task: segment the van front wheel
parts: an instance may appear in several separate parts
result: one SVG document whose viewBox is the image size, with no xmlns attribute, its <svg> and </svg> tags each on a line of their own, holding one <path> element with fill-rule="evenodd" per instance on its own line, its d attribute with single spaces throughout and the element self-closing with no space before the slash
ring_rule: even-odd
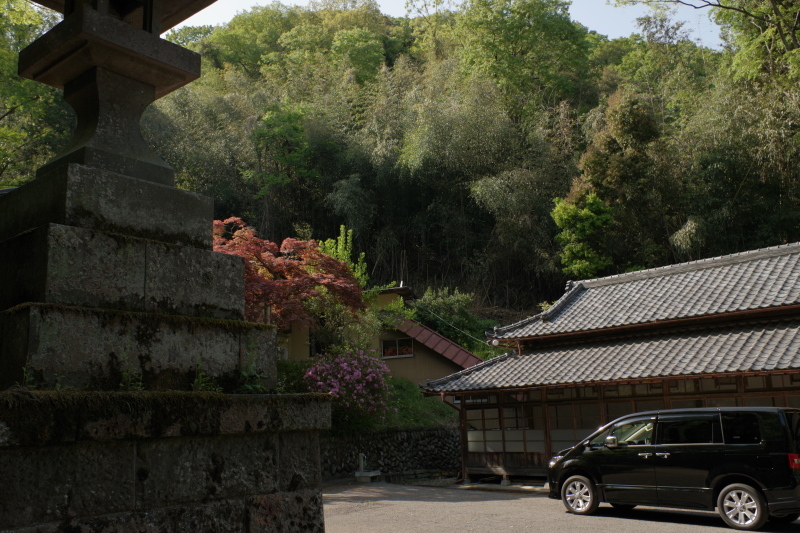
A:
<svg viewBox="0 0 800 533">
<path fill-rule="evenodd" d="M 581 515 L 586 515 L 594 513 L 598 507 L 599 503 L 596 489 L 592 481 L 583 476 L 574 475 L 567 479 L 563 484 L 561 493 L 562 501 L 569 512 Z"/>
<path fill-rule="evenodd" d="M 725 523 L 734 529 L 747 530 L 757 530 L 765 524 L 768 518 L 768 513 L 764 499 L 760 492 L 751 486 L 744 484 L 733 484 L 726 487 L 720 492 L 717 502 L 718 512 Z"/>
</svg>

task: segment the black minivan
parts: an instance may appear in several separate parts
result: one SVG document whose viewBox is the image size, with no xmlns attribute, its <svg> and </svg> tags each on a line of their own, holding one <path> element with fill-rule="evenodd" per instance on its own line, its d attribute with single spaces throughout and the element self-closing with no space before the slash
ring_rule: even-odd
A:
<svg viewBox="0 0 800 533">
<path fill-rule="evenodd" d="M 708 408 L 669 410 L 636 413 L 622 417 L 606 425 L 572 448 L 560 452 L 551 460 L 548 475 L 551 498 L 562 500 L 568 511 L 577 514 L 592 514 L 601 502 L 608 502 L 617 509 L 626 510 L 638 505 L 659 506 L 712 510 L 716 508 L 726 524 L 735 529 L 756 530 L 768 521 L 788 524 L 800 516 L 800 409 L 766 408 Z"/>
</svg>

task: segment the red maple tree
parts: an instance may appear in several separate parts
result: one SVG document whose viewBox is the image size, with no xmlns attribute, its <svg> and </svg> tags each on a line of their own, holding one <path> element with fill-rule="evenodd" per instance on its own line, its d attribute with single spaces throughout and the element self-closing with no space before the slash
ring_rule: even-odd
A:
<svg viewBox="0 0 800 533">
<path fill-rule="evenodd" d="M 305 241 L 289 238 L 285 239 L 279 248 L 276 243 L 257 237 L 255 230 L 238 217 L 232 217 L 222 221 L 214 220 L 214 251 L 243 257 L 245 261 L 245 311 L 247 320 L 254 322 L 272 322 L 282 328 L 288 327 L 291 322 L 300 322 L 313 327 L 315 321 L 305 304 L 311 299 L 329 299 L 345 306 L 355 315 L 365 307 L 359 283 L 346 263 L 322 253 L 314 240 Z"/>
</svg>

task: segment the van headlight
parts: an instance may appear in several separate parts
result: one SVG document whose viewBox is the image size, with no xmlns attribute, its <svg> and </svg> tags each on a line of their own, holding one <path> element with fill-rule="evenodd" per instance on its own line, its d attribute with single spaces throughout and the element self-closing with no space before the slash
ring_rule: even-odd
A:
<svg viewBox="0 0 800 533">
<path fill-rule="evenodd" d="M 563 457 L 564 456 L 557 455 L 553 457 L 552 457 L 549 463 L 549 468 L 551 468 L 555 466 Z"/>
</svg>

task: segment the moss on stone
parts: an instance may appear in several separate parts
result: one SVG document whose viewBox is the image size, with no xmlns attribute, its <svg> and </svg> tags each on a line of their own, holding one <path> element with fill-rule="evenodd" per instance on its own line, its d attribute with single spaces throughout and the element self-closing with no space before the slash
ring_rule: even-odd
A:
<svg viewBox="0 0 800 533">
<path fill-rule="evenodd" d="M 273 330 L 277 327 L 273 324 L 256 323 L 243 321 L 196 317 L 183 315 L 172 315 L 150 312 L 139 312 L 97 308 L 90 308 L 48 303 L 27 302 L 6 310 L 2 313 L 14 313 L 29 309 L 56 310 L 90 316 L 99 316 L 122 321 L 134 320 L 143 325 L 151 325 L 155 326 L 166 324 L 172 327 L 198 327 L 219 328 L 232 333 L 245 333 L 255 330 Z"/>
<path fill-rule="evenodd" d="M 298 395 L 227 395 L 219 393 L 171 391 L 163 392 L 149 392 L 28 391 L 22 387 L 0 393 L 0 423 L 8 428 L 7 434 L 12 436 L 6 445 L 38 446 L 83 440 L 144 439 L 174 436 L 212 436 L 222 434 L 224 423 L 232 417 L 242 424 L 238 432 L 246 432 L 254 430 L 280 431 L 304 411 L 317 405 L 323 408 L 329 401 L 327 395 L 316 394 Z M 248 424 L 252 420 L 257 424 Z"/>
</svg>

